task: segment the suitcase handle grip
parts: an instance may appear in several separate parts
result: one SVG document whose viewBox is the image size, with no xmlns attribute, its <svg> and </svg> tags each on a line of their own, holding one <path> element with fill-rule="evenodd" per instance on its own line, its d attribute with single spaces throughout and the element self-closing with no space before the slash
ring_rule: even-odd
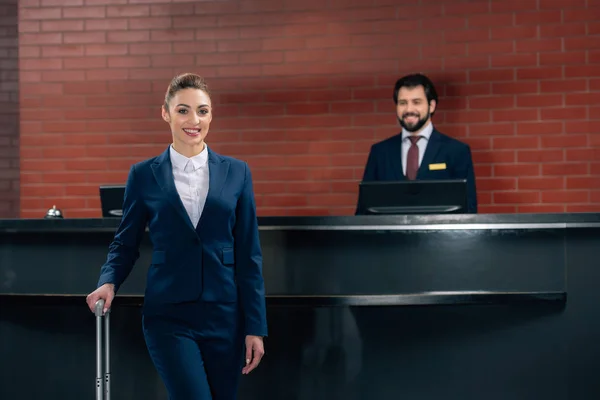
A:
<svg viewBox="0 0 600 400">
<path fill-rule="evenodd" d="M 103 310 L 105 302 L 104 299 L 99 299 L 95 304 L 95 316 L 98 317 L 102 316 L 103 314 Z"/>
<path fill-rule="evenodd" d="M 110 314 L 110 310 L 103 314 L 105 302 L 103 299 L 99 299 L 95 305 L 96 329 L 96 400 L 110 400 Z"/>
</svg>

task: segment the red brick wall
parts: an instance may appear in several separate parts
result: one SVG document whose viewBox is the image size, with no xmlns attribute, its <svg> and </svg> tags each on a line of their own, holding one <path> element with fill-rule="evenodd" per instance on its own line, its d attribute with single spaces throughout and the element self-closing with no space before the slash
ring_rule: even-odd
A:
<svg viewBox="0 0 600 400">
<path fill-rule="evenodd" d="M 481 212 L 557 212 L 600 211 L 600 0 L 492 0 L 488 1 L 430 0 L 264 0 L 194 1 L 172 0 L 20 0 L 21 180 L 21 216 L 38 218 L 54 203 L 69 217 L 99 217 L 98 184 L 123 183 L 131 163 L 161 153 L 171 138 L 166 124 L 160 119 L 159 108 L 168 81 L 177 72 L 192 71 L 206 76 L 215 94 L 215 114 L 208 142 L 217 151 L 247 160 L 253 171 L 260 215 L 352 214 L 368 150 L 372 142 L 398 133 L 391 87 L 400 75 L 420 71 L 432 76 L 442 96 L 434 122 L 440 130 L 471 144 L 474 154 Z"/>
<path fill-rule="evenodd" d="M 0 5 L 0 218 L 14 218 L 19 216 L 19 126 L 18 63 L 18 13 L 17 0 L 5 0 Z"/>
</svg>

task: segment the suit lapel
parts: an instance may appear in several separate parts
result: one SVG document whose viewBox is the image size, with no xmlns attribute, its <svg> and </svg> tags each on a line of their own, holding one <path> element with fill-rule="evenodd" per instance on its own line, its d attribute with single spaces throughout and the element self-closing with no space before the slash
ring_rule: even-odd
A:
<svg viewBox="0 0 600 400">
<path fill-rule="evenodd" d="M 421 179 L 428 175 L 429 169 L 428 165 L 432 163 L 440 149 L 441 146 L 439 133 L 434 129 L 431 134 L 430 138 L 427 144 L 425 152 L 420 166 L 417 175 L 417 179 Z"/>
<path fill-rule="evenodd" d="M 194 230 L 194 228 L 182 202 L 176 188 L 172 171 L 172 165 L 169 154 L 169 147 L 165 152 L 159 156 L 151 166 L 155 179 L 166 196 L 170 204 L 172 205 L 188 227 Z"/>
<path fill-rule="evenodd" d="M 221 195 L 222 190 L 228 174 L 229 168 L 229 162 L 215 153 L 209 148 L 208 149 L 209 179 L 209 188 L 206 201 L 196 230 L 199 231 L 200 227 L 205 219 L 206 215 L 210 215 L 211 209 L 218 201 Z"/>
<path fill-rule="evenodd" d="M 393 180 L 400 181 L 406 179 L 403 169 L 402 162 L 403 164 L 402 155 L 402 134 L 398 135 L 398 139 L 394 141 L 392 146 L 389 147 L 389 149 L 392 153 L 389 158 L 391 163 L 390 171 L 393 171 Z"/>
</svg>

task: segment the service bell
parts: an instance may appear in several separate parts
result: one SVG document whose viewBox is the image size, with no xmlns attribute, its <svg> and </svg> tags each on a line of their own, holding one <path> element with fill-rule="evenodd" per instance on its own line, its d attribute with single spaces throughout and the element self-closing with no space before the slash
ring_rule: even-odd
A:
<svg viewBox="0 0 600 400">
<path fill-rule="evenodd" d="M 45 217 L 47 219 L 59 219 L 63 218 L 63 215 L 61 210 L 56 208 L 56 207 L 54 204 L 53 207 L 48 210 Z"/>
</svg>

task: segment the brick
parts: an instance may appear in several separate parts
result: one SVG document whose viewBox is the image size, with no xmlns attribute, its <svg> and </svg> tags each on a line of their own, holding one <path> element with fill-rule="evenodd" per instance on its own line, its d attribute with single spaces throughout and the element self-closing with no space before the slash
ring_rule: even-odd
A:
<svg viewBox="0 0 600 400">
<path fill-rule="evenodd" d="M 586 0 L 545 0 L 542 2 L 540 2 L 540 9 L 558 9 L 579 8 L 586 8 Z"/>
<path fill-rule="evenodd" d="M 577 135 L 570 134 L 568 135 L 547 135 L 541 137 L 541 146 L 544 148 L 551 148 L 555 147 L 559 148 L 576 147 L 585 147 L 587 144 L 587 137 L 585 134 L 581 134 Z"/>
<path fill-rule="evenodd" d="M 95 30 L 104 31 L 110 31 L 109 34 L 115 34 L 115 30 L 126 30 L 128 26 L 128 21 L 125 19 L 104 19 L 100 20 L 85 20 L 85 30 L 90 31 L 97 31 Z"/>
<path fill-rule="evenodd" d="M 496 122 L 510 122 L 525 121 L 538 120 L 538 109 L 506 109 L 504 110 L 492 110 L 492 120 Z"/>
<path fill-rule="evenodd" d="M 506 190 L 515 190 L 517 187 L 517 178 L 482 178 L 477 180 L 477 187 L 478 191 Z"/>
<path fill-rule="evenodd" d="M 106 42 L 106 32 L 79 32 L 75 33 L 73 32 L 63 33 L 63 43 L 66 44 L 89 43 L 93 43 L 97 44 Z"/>
<path fill-rule="evenodd" d="M 448 44 L 441 46 L 426 46 L 421 49 L 421 56 L 424 58 L 442 58 L 448 56 L 467 56 L 467 45 L 463 43 L 458 43 L 454 44 Z"/>
<path fill-rule="evenodd" d="M 478 38 L 480 40 L 485 40 L 491 37 L 489 28 L 480 28 L 476 29 L 450 30 L 444 32 L 444 38 L 446 43 L 452 43 L 456 42 L 461 43 L 470 43 L 474 41 L 474 38 Z"/>
<path fill-rule="evenodd" d="M 530 136 L 526 136 L 524 137 L 495 137 L 492 141 L 492 145 L 494 149 L 524 149 L 539 148 L 539 138 Z"/>
<path fill-rule="evenodd" d="M 587 177 L 566 177 L 566 188 L 570 190 L 589 189 L 595 189 L 600 188 L 600 177 L 596 176 L 591 176 Z"/>
<path fill-rule="evenodd" d="M 525 204 L 536 203 L 540 201 L 540 192 L 518 191 L 520 192 L 493 192 L 493 202 L 497 204 Z"/>
<path fill-rule="evenodd" d="M 63 68 L 63 60 L 59 58 L 49 58 L 45 59 L 24 59 L 20 61 L 20 67 L 21 71 L 50 70 L 59 70 Z"/>
<path fill-rule="evenodd" d="M 128 6 L 108 6 L 106 9 L 106 17 L 142 17 L 150 15 L 150 7 L 146 5 L 132 5 Z"/>
<path fill-rule="evenodd" d="M 80 58 L 66 58 L 62 61 L 65 69 L 67 70 L 72 69 L 82 69 L 84 70 L 89 69 L 93 69 L 106 68 L 107 64 L 107 60 L 106 57 L 84 57 Z"/>
<path fill-rule="evenodd" d="M 554 119 L 563 120 L 571 120 L 586 119 L 586 109 L 579 107 L 564 107 L 562 108 L 552 109 L 548 109 L 548 108 L 540 110 L 542 120 L 550 120 Z"/>
<path fill-rule="evenodd" d="M 548 67 L 544 67 L 522 68 L 517 68 L 516 73 L 516 77 L 518 81 L 525 80 L 534 80 L 555 79 L 559 79 L 563 77 L 563 71 L 562 66 L 552 66 Z"/>
<path fill-rule="evenodd" d="M 308 198 L 308 204 L 312 206 L 320 206 L 324 207 L 329 206 L 341 204 L 356 204 L 356 192 L 351 194 L 318 194 L 313 195 Z"/>
<path fill-rule="evenodd" d="M 237 28 L 220 28 L 215 27 L 207 29 L 205 28 L 195 30 L 195 40 L 208 40 L 231 39 L 239 39 L 240 35 Z"/>
<path fill-rule="evenodd" d="M 500 67 L 523 67 L 536 66 L 538 65 L 537 58 L 537 54 L 511 54 L 509 55 L 493 55 L 491 58 L 491 65 L 493 68 Z"/>
<path fill-rule="evenodd" d="M 600 133 L 600 120 L 588 120 L 586 121 L 569 121 L 566 125 L 565 129 L 565 133 L 569 134 L 573 134 L 575 133 L 579 134 L 583 133 L 586 134 L 592 134 L 592 135 Z"/>
<path fill-rule="evenodd" d="M 483 177 L 491 177 L 492 175 L 492 166 L 490 165 L 482 165 L 478 164 L 474 166 L 475 174 L 478 180 L 479 179 Z"/>
<path fill-rule="evenodd" d="M 21 21 L 18 25 L 18 31 L 21 33 L 25 32 L 34 33 L 40 32 L 40 22 L 38 21 Z M 10 35 L 5 35 L 8 36 Z"/>
<path fill-rule="evenodd" d="M 563 80 L 554 80 L 540 81 L 540 91 L 543 93 L 561 93 L 568 92 L 585 91 L 587 87 L 587 83 L 585 79 L 565 79 Z"/>
<path fill-rule="evenodd" d="M 530 162 L 534 163 L 553 162 L 558 162 L 565 161 L 564 156 L 563 150 L 519 150 L 517 153 L 517 161 L 520 163 L 525 163 Z"/>
<path fill-rule="evenodd" d="M 597 65 L 582 65 L 578 66 L 565 66 L 565 78 L 583 78 L 596 77 L 600 77 L 600 67 Z"/>
<path fill-rule="evenodd" d="M 536 26 L 505 26 L 503 27 L 495 27 L 491 28 L 491 40 L 502 40 L 513 39 L 517 40 L 537 38 L 537 30 L 538 30 Z"/>
<path fill-rule="evenodd" d="M 586 21 L 596 21 L 600 20 L 600 7 L 589 7 L 586 9 L 579 9 L 571 10 L 567 9 L 563 11 L 563 23 L 575 22 Z"/>
<path fill-rule="evenodd" d="M 57 20 L 62 18 L 62 12 L 61 8 L 21 8 L 19 11 L 19 19 L 24 21 L 31 20 L 43 20 L 43 21 L 55 19 Z"/>
<path fill-rule="evenodd" d="M 585 51 L 567 51 L 559 53 L 542 53 L 539 55 L 540 59 L 540 66 L 549 65 L 580 65 L 585 64 L 586 60 L 586 56 Z"/>
<path fill-rule="evenodd" d="M 468 27 L 485 27 L 504 26 L 508 26 L 513 25 L 513 15 L 510 13 L 493 13 L 495 14 L 476 15 L 468 17 Z"/>
<path fill-rule="evenodd" d="M 84 30 L 84 21 L 79 21 L 71 20 L 59 21 L 50 20 L 46 21 L 41 21 L 41 30 L 47 32 L 59 32 L 76 31 L 80 31 Z"/>
<path fill-rule="evenodd" d="M 548 55 L 544 55 L 544 61 L 553 64 L 552 57 L 559 57 L 559 55 L 552 54 L 552 52 L 562 52 L 563 48 L 562 40 L 559 38 L 553 38 L 551 39 L 521 40 L 516 42 L 515 49 L 516 53 L 549 53 Z M 537 56 L 537 54 L 529 54 L 527 55 Z"/>
<path fill-rule="evenodd" d="M 547 11 L 527 12 L 519 13 L 515 15 L 515 25 L 544 25 L 562 22 L 561 10 L 550 10 L 552 11 Z"/>
<path fill-rule="evenodd" d="M 521 95 L 517 96 L 517 107 L 535 107 L 539 108 L 544 107 L 548 107 L 563 106 L 563 95 L 559 94 L 540 94 L 538 95 Z"/>
<path fill-rule="evenodd" d="M 326 103 L 319 103 L 303 104 L 297 103 L 295 104 L 287 105 L 286 110 L 288 115 L 304 115 L 327 114 L 329 111 L 329 105 Z"/>
<path fill-rule="evenodd" d="M 517 94 L 534 93 L 538 93 L 538 82 L 507 82 L 505 83 L 492 83 L 492 93 L 501 95 L 502 94 Z"/>
<path fill-rule="evenodd" d="M 172 52 L 177 53 L 173 47 L 172 43 L 130 43 L 128 46 L 130 55 L 140 55 L 163 54 L 171 54 Z"/>
<path fill-rule="evenodd" d="M 190 28 L 188 27 L 196 28 L 198 23 L 197 19 L 195 25 L 187 24 L 175 24 L 173 20 L 169 17 L 145 17 L 143 18 L 130 18 L 129 21 L 129 26 L 128 24 L 130 30 L 161 30 L 168 29 L 173 27 L 180 28 Z"/>
<path fill-rule="evenodd" d="M 486 69 L 484 70 L 473 70 L 469 71 L 469 82 L 483 82 L 506 81 L 514 81 L 514 69 Z"/>
<path fill-rule="evenodd" d="M 557 203 L 561 204 L 570 203 L 585 203 L 589 201 L 589 191 L 577 191 L 571 190 L 569 191 L 546 191 L 541 193 L 542 196 L 541 201 L 544 203 Z"/>
<path fill-rule="evenodd" d="M 508 108 L 514 108 L 515 104 L 514 96 L 488 96 L 484 97 L 469 97 L 469 108 L 474 109 L 483 109 L 490 110 Z"/>
<path fill-rule="evenodd" d="M 517 125 L 517 131 L 516 131 L 518 135 L 548 135 L 559 134 L 564 132 L 563 123 L 559 121 L 541 121 L 539 122 L 518 122 Z"/>
<path fill-rule="evenodd" d="M 492 164 L 508 163 L 515 163 L 515 152 L 511 150 L 501 151 L 496 150 L 492 151 L 483 151 L 479 150 L 473 152 L 473 159 L 475 164 L 480 165 L 486 164 L 490 164 L 490 168 Z"/>
<path fill-rule="evenodd" d="M 564 43 L 564 47 L 566 51 L 571 51 L 593 49 L 598 49 L 600 46 L 600 36 L 582 36 L 580 37 L 568 37 L 563 39 Z"/>
<path fill-rule="evenodd" d="M 572 163 L 560 163 L 546 164 L 542 165 L 542 174 L 546 176 L 552 176 L 550 175 L 559 176 L 586 175 L 588 174 L 588 167 L 587 163 L 581 163 L 576 162 Z"/>
<path fill-rule="evenodd" d="M 124 69 L 118 69 L 113 68 L 109 69 L 98 69 L 90 70 L 86 71 L 85 75 L 87 80 L 92 81 L 99 81 L 124 80 L 129 78 L 129 74 L 128 70 Z"/>
<path fill-rule="evenodd" d="M 85 6 L 87 7 L 69 8 L 62 8 L 62 19 L 68 19 L 72 18 L 75 19 L 101 19 L 106 17 L 106 9 L 103 7 L 93 7 Z"/>
<path fill-rule="evenodd" d="M 486 42 L 477 42 L 468 44 L 468 55 L 482 55 L 501 54 L 512 53 L 514 50 L 514 41 L 488 41 Z"/>
<path fill-rule="evenodd" d="M 564 178 L 560 177 L 538 177 L 534 178 L 522 177 L 518 179 L 518 189 L 523 191 L 540 190 L 557 190 L 564 189 L 565 185 Z"/>
<path fill-rule="evenodd" d="M 57 44 L 61 44 L 63 36 L 62 33 L 24 33 L 19 36 L 19 41 L 21 45 L 38 45 Z"/>
<path fill-rule="evenodd" d="M 281 63 L 284 61 L 283 52 L 259 52 L 255 53 L 240 53 L 240 64 L 262 64 Z"/>
<path fill-rule="evenodd" d="M 374 103 L 365 101 L 361 102 L 354 102 L 337 102 L 331 104 L 331 113 L 336 114 L 340 113 L 341 114 L 373 113 L 374 111 Z"/>
<path fill-rule="evenodd" d="M 568 106 L 583 106 L 600 103 L 600 92 L 592 92 L 588 93 L 567 93 L 565 96 L 565 104 Z"/>
<path fill-rule="evenodd" d="M 89 45 L 85 47 L 85 52 L 86 56 L 93 56 L 116 55 L 123 55 L 127 54 L 127 45 L 123 44 L 95 44 L 93 45 Z"/>
<path fill-rule="evenodd" d="M 127 31 L 119 32 L 121 31 L 112 32 L 108 32 L 106 36 L 106 41 L 110 43 L 132 43 L 150 41 L 150 31 L 146 30 L 141 30 L 139 31 Z"/>
<path fill-rule="evenodd" d="M 527 11 L 534 11 L 538 9 L 537 4 L 537 0 L 504 0 L 500 1 L 491 1 L 491 12 L 494 14 L 499 13 Z"/>
<path fill-rule="evenodd" d="M 594 161 L 600 159 L 600 149 L 587 148 L 585 149 L 566 149 L 566 161 Z"/>
<path fill-rule="evenodd" d="M 511 177 L 534 176 L 539 176 L 540 172 L 540 165 L 534 164 L 498 164 L 493 166 L 493 176 L 498 177 Z"/>
<path fill-rule="evenodd" d="M 195 32 L 193 29 L 172 29 L 168 30 L 151 31 L 151 36 L 150 40 L 153 42 L 179 42 L 174 44 L 174 48 L 177 48 L 177 46 L 185 41 L 190 41 L 194 40 Z M 211 48 L 215 48 L 214 43 L 208 42 L 212 44 Z M 188 49 L 188 51 L 193 51 L 192 49 Z"/>
<path fill-rule="evenodd" d="M 577 23 L 573 23 L 567 24 L 564 23 L 560 24 L 546 24 L 539 27 L 540 38 L 550 37 L 559 39 L 572 37 L 573 36 L 582 36 L 586 34 L 586 29 L 584 24 Z"/>
</svg>

